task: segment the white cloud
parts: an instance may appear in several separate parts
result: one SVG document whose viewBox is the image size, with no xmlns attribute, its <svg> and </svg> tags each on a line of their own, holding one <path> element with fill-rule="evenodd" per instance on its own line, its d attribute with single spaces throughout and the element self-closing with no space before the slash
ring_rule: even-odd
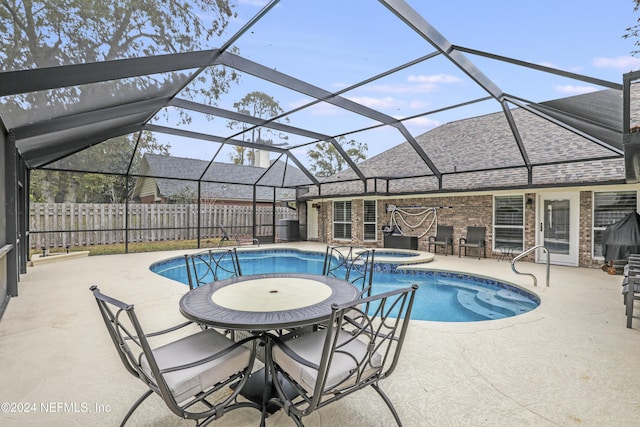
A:
<svg viewBox="0 0 640 427">
<path fill-rule="evenodd" d="M 365 87 L 368 91 L 393 94 L 420 93 L 430 93 L 439 89 L 442 84 L 452 84 L 460 82 L 462 80 L 457 77 L 445 74 L 438 74 L 436 75 L 411 75 L 406 79 L 406 83 L 392 84 L 384 84 L 372 85 Z"/>
<path fill-rule="evenodd" d="M 432 119 L 427 117 L 418 117 L 413 119 L 404 121 L 403 123 L 407 129 L 409 129 L 414 135 L 423 133 L 429 130 L 441 125 L 441 122 Z"/>
<path fill-rule="evenodd" d="M 593 92 L 599 89 L 592 86 L 586 86 L 564 85 L 559 85 L 555 87 L 556 91 L 564 94 L 573 95 L 583 94 Z"/>
<path fill-rule="evenodd" d="M 369 108 L 380 109 L 392 108 L 400 105 L 400 101 L 399 101 L 392 97 L 376 98 L 363 96 L 365 97 L 349 97 L 348 99 L 359 104 L 369 107 Z"/>
<path fill-rule="evenodd" d="M 416 76 L 412 75 L 408 77 L 407 81 L 411 83 L 432 84 L 445 84 L 456 83 L 461 80 L 457 77 L 445 74 L 437 74 L 435 75 L 418 75 Z"/>
<path fill-rule="evenodd" d="M 593 65 L 599 68 L 611 68 L 623 71 L 630 71 L 640 69 L 640 58 L 633 57 L 629 56 L 622 56 L 613 58 L 600 57 L 593 59 Z"/>
</svg>

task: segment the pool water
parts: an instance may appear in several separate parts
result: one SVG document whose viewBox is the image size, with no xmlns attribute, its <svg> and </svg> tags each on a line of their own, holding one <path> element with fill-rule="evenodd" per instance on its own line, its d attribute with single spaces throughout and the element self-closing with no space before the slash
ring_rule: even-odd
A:
<svg viewBox="0 0 640 427">
<path fill-rule="evenodd" d="M 536 309 L 540 302 L 537 296 L 525 290 L 509 284 L 492 279 L 482 278 L 460 273 L 435 271 L 397 270 L 396 265 L 376 264 L 373 279 L 373 293 L 378 293 L 415 284 L 419 285 L 412 313 L 411 319 L 448 322 L 470 322 L 510 317 Z M 324 260 L 324 254 L 287 249 L 281 250 L 237 251 L 243 275 L 275 272 L 321 274 Z M 156 263 L 151 266 L 151 270 L 160 275 L 184 284 L 188 284 L 185 262 L 183 257 L 178 257 Z"/>
</svg>

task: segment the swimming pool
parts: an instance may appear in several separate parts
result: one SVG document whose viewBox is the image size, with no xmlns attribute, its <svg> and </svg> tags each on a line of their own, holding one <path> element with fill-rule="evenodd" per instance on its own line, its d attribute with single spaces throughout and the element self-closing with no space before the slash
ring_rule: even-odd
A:
<svg viewBox="0 0 640 427">
<path fill-rule="evenodd" d="M 380 263 L 376 262 L 373 280 L 373 292 L 378 293 L 400 287 L 405 287 L 415 283 L 419 285 L 412 314 L 412 319 L 447 322 L 471 322 L 511 317 L 531 311 L 540 304 L 539 298 L 534 294 L 516 286 L 501 281 L 454 272 L 397 269 L 397 264 Z M 276 272 L 321 274 L 324 257 L 323 253 L 286 249 L 259 250 L 238 251 L 243 275 Z M 157 274 L 184 284 L 188 284 L 184 257 L 175 257 L 151 265 L 150 269 Z"/>
</svg>

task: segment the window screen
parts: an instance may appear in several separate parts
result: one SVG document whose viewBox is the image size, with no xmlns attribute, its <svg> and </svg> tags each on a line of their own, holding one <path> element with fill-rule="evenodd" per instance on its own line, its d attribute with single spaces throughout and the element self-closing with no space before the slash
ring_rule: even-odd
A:
<svg viewBox="0 0 640 427">
<path fill-rule="evenodd" d="M 373 241 L 377 240 L 376 231 L 377 228 L 376 223 L 376 200 L 365 200 L 363 206 L 363 235 L 364 241 Z"/>
<path fill-rule="evenodd" d="M 517 251 L 523 251 L 524 245 L 524 198 L 521 194 L 517 196 L 496 196 L 494 200 L 494 249 L 507 248 Z"/>
<path fill-rule="evenodd" d="M 333 235 L 334 239 L 351 239 L 352 235 L 351 212 L 351 201 L 334 201 L 333 224 Z"/>
</svg>

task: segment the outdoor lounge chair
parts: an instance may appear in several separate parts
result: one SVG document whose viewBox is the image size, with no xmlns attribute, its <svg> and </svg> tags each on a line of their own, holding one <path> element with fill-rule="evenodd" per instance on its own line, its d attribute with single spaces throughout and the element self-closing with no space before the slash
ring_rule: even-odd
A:
<svg viewBox="0 0 640 427">
<path fill-rule="evenodd" d="M 185 254 L 185 260 L 189 287 L 192 289 L 204 284 L 223 279 L 240 276 L 242 275 L 241 269 L 237 254 L 236 248 L 230 249 L 213 249 L 193 254 Z"/>
<path fill-rule="evenodd" d="M 401 425 L 400 419 L 391 401 L 379 386 L 379 382 L 391 375 L 397 365 L 408 326 L 417 284 L 409 288 L 399 289 L 338 306 L 333 305 L 331 316 L 326 326 L 315 331 L 286 341 L 279 337 L 270 335 L 267 344 L 269 348 L 267 362 L 270 367 L 278 397 L 269 401 L 282 407 L 298 426 L 303 426 L 302 418 L 323 407 L 361 389 L 371 386 L 381 397 L 391 412 L 397 424 Z M 364 321 L 353 322 L 349 314 L 357 311 Z M 371 307 L 371 312 L 361 310 L 362 304 Z M 295 389 L 298 393 L 290 393 L 289 386 Z"/>
<path fill-rule="evenodd" d="M 436 236 L 428 236 L 428 251 L 431 252 L 431 248 L 433 244 L 433 254 L 437 253 L 437 246 L 444 246 L 444 252 L 446 257 L 449 247 L 452 255 L 453 255 L 453 226 L 449 226 L 439 225 L 437 227 Z"/>
<path fill-rule="evenodd" d="M 195 420 L 196 425 L 204 425 L 223 416 L 228 411 L 249 406 L 261 411 L 261 406 L 252 402 L 238 401 L 238 396 L 248 378 L 255 360 L 256 336 L 235 342 L 212 329 L 204 329 L 168 343 L 163 339 L 163 345 L 151 348 L 150 338 L 162 336 L 192 324 L 187 322 L 159 332 L 145 334 L 134 311 L 134 306 L 102 294 L 97 286 L 91 286 L 92 291 L 110 336 L 127 371 L 144 383 L 148 388 L 127 412 L 121 424 L 122 427 L 143 401 L 153 393 L 158 394 L 170 410 L 182 419 Z M 229 392 L 228 385 L 235 381 L 239 381 L 234 390 Z"/>
<path fill-rule="evenodd" d="M 460 238 L 459 241 L 459 258 L 462 254 L 462 250 L 464 247 L 464 255 L 467 256 L 467 247 L 476 248 L 478 252 L 478 259 L 480 259 L 480 250 L 482 249 L 484 254 L 484 258 L 486 258 L 486 244 L 485 240 L 486 228 L 484 227 L 475 227 L 467 227 L 467 233 L 466 237 Z"/>
</svg>

